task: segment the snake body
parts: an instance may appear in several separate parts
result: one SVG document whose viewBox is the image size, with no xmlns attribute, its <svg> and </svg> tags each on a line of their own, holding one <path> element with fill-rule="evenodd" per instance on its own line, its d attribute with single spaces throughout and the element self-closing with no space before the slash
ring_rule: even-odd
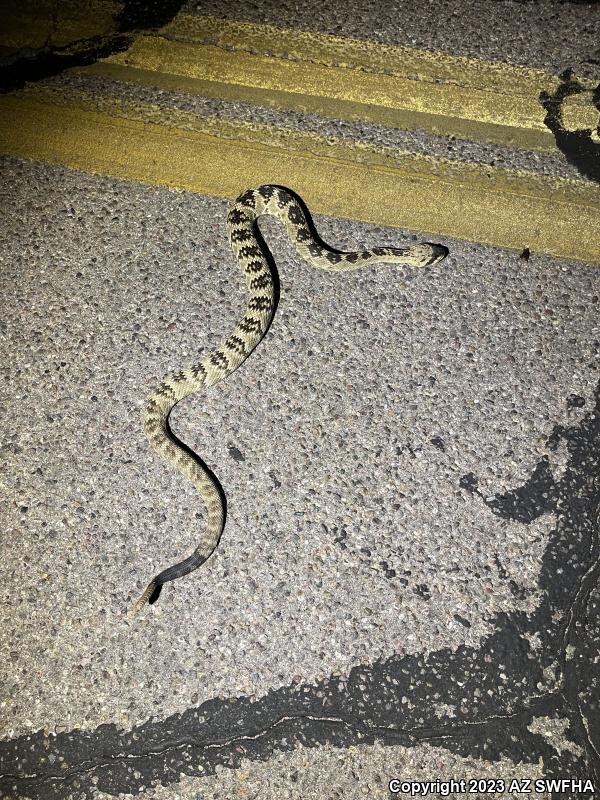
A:
<svg viewBox="0 0 600 800">
<path fill-rule="evenodd" d="M 214 385 L 234 372 L 251 353 L 266 333 L 275 310 L 276 294 L 273 276 L 265 253 L 255 231 L 256 220 L 263 215 L 272 215 L 283 223 L 300 256 L 315 267 L 330 271 L 346 271 L 377 263 L 396 263 L 420 267 L 434 264 L 444 258 L 448 251 L 444 246 L 426 243 L 407 248 L 378 247 L 358 252 L 341 252 L 330 248 L 314 236 L 307 216 L 298 198 L 288 190 L 272 184 L 244 191 L 231 206 L 227 217 L 227 228 L 231 248 L 245 276 L 247 295 L 245 314 L 229 337 L 198 364 L 166 376 L 146 402 L 143 412 L 143 425 L 151 447 L 193 483 L 206 506 L 208 519 L 199 543 L 192 555 L 155 576 L 133 608 L 132 613 L 137 612 L 146 602 L 153 603 L 158 599 L 162 585 L 190 573 L 204 563 L 216 548 L 224 527 L 224 506 L 219 485 L 208 470 L 172 436 L 168 425 L 169 413 L 178 402 L 201 388 Z"/>
</svg>

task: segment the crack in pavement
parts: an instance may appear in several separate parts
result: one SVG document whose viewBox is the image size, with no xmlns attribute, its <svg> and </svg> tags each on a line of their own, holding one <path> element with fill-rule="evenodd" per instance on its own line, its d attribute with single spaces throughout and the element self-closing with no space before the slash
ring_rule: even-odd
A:
<svg viewBox="0 0 600 800">
<path fill-rule="evenodd" d="M 315 685 L 279 687 L 255 702 L 245 697 L 209 701 L 157 723 L 149 722 L 125 733 L 112 725 L 103 725 L 93 731 L 76 730 L 47 739 L 42 731 L 0 743 L 0 791 L 9 796 L 62 800 L 65 785 L 89 782 L 79 792 L 91 797 L 92 790 L 133 793 L 154 782 L 175 783 L 181 774 L 201 776 L 214 773 L 218 765 L 235 769 L 243 759 L 268 760 L 274 751 L 324 745 L 348 747 L 357 743 L 414 746 L 422 741 L 435 742 L 456 754 L 492 761 L 504 758 L 517 762 L 537 762 L 542 757 L 546 775 L 600 778 L 600 729 L 581 691 L 583 673 L 588 682 L 600 683 L 600 667 L 584 652 L 591 614 L 590 601 L 600 574 L 598 527 L 600 501 L 600 384 L 596 390 L 596 406 L 576 427 L 555 427 L 547 442 L 551 450 L 564 441 L 570 454 L 566 470 L 555 480 L 544 456 L 522 486 L 489 499 L 480 494 L 475 476 L 462 476 L 460 485 L 498 516 L 527 524 L 552 509 L 558 522 L 548 541 L 540 573 L 541 605 L 532 613 L 500 613 L 494 618 L 496 629 L 477 649 L 468 647 L 392 658 L 353 668 L 343 687 L 334 676 Z M 528 729 L 534 718 L 560 718 L 568 720 L 567 735 L 583 748 L 584 756 L 577 755 L 576 748 L 558 750 L 546 737 Z M 40 771 L 50 749 L 63 759 L 63 775 Z M 440 725 L 439 705 L 452 708 L 452 715 Z M 535 633 L 543 645 L 534 651 L 528 638 Z M 507 679 L 500 685 L 497 673 L 500 663 Z M 402 705 L 402 696 L 410 696 L 411 708 Z M 168 738 L 171 729 L 181 734 L 174 740 Z"/>
<path fill-rule="evenodd" d="M 254 733 L 246 733 L 225 739 L 205 742 L 189 737 L 184 737 L 168 743 L 165 747 L 152 750 L 146 750 L 139 754 L 122 752 L 116 754 L 106 761 L 82 762 L 62 775 L 53 773 L 12 774 L 8 773 L 0 774 L 0 779 L 21 780 L 32 781 L 32 786 L 38 786 L 51 781 L 65 781 L 72 778 L 118 762 L 127 762 L 165 754 L 188 747 L 206 750 L 228 747 L 247 741 L 254 741 L 266 735 L 285 723 L 292 722 L 317 722 L 344 726 L 360 736 L 366 737 L 375 733 L 387 734 L 394 733 L 406 738 L 421 741 L 432 741 L 446 739 L 460 734 L 461 730 L 485 727 L 492 723 L 514 719 L 520 716 L 530 719 L 534 714 L 531 709 L 522 709 L 511 714 L 495 715 L 482 720 L 462 722 L 456 725 L 444 726 L 438 729 L 426 728 L 401 728 L 396 726 L 360 725 L 338 717 L 306 715 L 290 715 L 282 716 L 266 727 Z M 546 699 L 551 695 L 541 695 L 540 698 Z"/>
</svg>

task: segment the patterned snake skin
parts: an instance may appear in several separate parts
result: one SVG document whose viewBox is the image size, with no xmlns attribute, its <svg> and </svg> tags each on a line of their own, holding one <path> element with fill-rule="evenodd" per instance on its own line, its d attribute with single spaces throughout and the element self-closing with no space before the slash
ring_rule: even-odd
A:
<svg viewBox="0 0 600 800">
<path fill-rule="evenodd" d="M 447 255 L 447 249 L 440 245 L 426 243 L 404 249 L 380 247 L 360 252 L 344 253 L 336 251 L 317 241 L 298 198 L 284 188 L 271 184 L 243 192 L 231 207 L 228 215 L 227 226 L 231 248 L 246 278 L 247 302 L 246 313 L 231 335 L 216 349 L 199 363 L 187 369 L 168 375 L 147 401 L 143 413 L 143 425 L 152 448 L 190 480 L 200 494 L 208 513 L 208 522 L 196 549 L 191 556 L 159 573 L 150 583 L 131 611 L 133 615 L 146 604 L 157 601 L 163 584 L 190 573 L 206 561 L 217 546 L 224 526 L 224 508 L 219 486 L 209 472 L 173 438 L 168 426 L 168 417 L 174 406 L 181 400 L 202 387 L 214 385 L 228 376 L 247 358 L 264 336 L 273 316 L 275 303 L 275 288 L 269 264 L 255 233 L 255 221 L 262 215 L 272 215 L 283 223 L 300 256 L 315 267 L 331 271 L 353 270 L 374 263 L 396 263 L 420 267 L 435 264 Z"/>
</svg>

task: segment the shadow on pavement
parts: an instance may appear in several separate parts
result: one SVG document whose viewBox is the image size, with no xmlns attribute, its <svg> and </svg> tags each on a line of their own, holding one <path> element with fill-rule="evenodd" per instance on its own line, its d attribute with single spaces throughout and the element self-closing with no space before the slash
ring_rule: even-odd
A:
<svg viewBox="0 0 600 800">
<path fill-rule="evenodd" d="M 600 718 L 597 712 L 600 680 L 597 645 L 600 634 L 600 547 L 597 528 L 600 515 L 600 384 L 592 407 L 574 426 L 555 426 L 545 445 L 551 451 L 564 447 L 568 455 L 564 471 L 555 476 L 545 454 L 521 486 L 489 499 L 479 490 L 476 475 L 464 475 L 459 483 L 473 502 L 484 503 L 494 516 L 528 525 L 543 514 L 553 514 L 556 524 L 549 536 L 538 582 L 542 600 L 534 612 L 500 612 L 491 619 L 494 631 L 476 648 L 466 645 L 418 654 L 397 655 L 354 667 L 344 683 L 336 674 L 315 684 L 281 686 L 260 697 L 213 698 L 163 720 L 151 720 L 127 732 L 110 723 L 89 731 L 77 729 L 48 738 L 43 731 L 0 742 L 0 791 L 24 798 L 62 799 L 75 786 L 81 798 L 93 797 L 95 791 L 136 793 L 155 783 L 176 784 L 182 775 L 207 776 L 222 768 L 238 769 L 244 760 L 267 761 L 276 753 L 327 745 L 342 748 L 373 744 L 413 746 L 427 743 L 466 757 L 535 765 L 542 759 L 545 778 L 568 776 L 600 782 Z M 564 742 L 554 744 L 539 728 L 540 719 L 563 725 Z M 572 395 L 567 406 L 580 408 L 586 400 Z M 65 766 L 49 764 L 49 747 Z M 516 599 L 528 590 L 510 582 Z M 489 553 L 497 562 L 508 555 Z"/>
<path fill-rule="evenodd" d="M 115 18 L 115 30 L 110 34 L 91 37 L 74 41 L 62 47 L 22 48 L 0 63 L 0 93 L 5 93 L 22 88 L 26 82 L 40 80 L 57 74 L 69 68 L 89 65 L 100 59 L 127 49 L 135 35 L 150 32 L 159 28 L 171 21 L 183 4 L 183 0 L 165 0 L 161 2 L 144 3 L 139 0 L 124 0 L 121 11 Z"/>
<path fill-rule="evenodd" d="M 600 182 L 600 141 L 596 142 L 592 139 L 592 129 L 569 130 L 565 128 L 562 112 L 562 105 L 566 98 L 587 91 L 573 76 L 573 72 L 569 69 L 560 76 L 562 82 L 555 92 L 551 95 L 544 91 L 539 96 L 540 103 L 546 112 L 545 123 L 553 134 L 558 148 L 563 152 L 569 162 L 574 165 L 583 176 L 596 182 Z M 592 102 L 600 113 L 600 84 L 592 91 Z M 600 117 L 595 131 L 600 138 Z"/>
</svg>

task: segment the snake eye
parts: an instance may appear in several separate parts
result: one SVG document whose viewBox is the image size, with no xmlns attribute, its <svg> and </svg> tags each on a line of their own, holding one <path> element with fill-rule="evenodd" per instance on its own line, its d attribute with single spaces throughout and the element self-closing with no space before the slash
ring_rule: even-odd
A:
<svg viewBox="0 0 600 800">
<path fill-rule="evenodd" d="M 208 468 L 187 446 L 171 434 L 168 422 L 170 412 L 178 402 L 200 388 L 211 386 L 230 375 L 252 351 L 264 336 L 277 303 L 277 293 L 269 264 L 255 226 L 256 219 L 264 214 L 274 216 L 284 223 L 299 255 L 315 267 L 342 270 L 362 267 L 375 263 L 396 263 L 415 267 L 432 265 L 445 258 L 449 251 L 444 245 L 427 243 L 398 247 L 380 247 L 352 252 L 338 251 L 330 248 L 316 235 L 310 214 L 296 195 L 278 186 L 266 184 L 256 189 L 248 189 L 239 196 L 229 211 L 227 225 L 231 248 L 247 280 L 248 296 L 245 313 L 228 339 L 192 367 L 172 373 L 157 387 L 145 406 L 143 423 L 150 445 L 195 486 L 208 512 L 207 526 L 198 546 L 190 556 L 156 574 L 130 612 L 135 614 L 147 603 L 151 605 L 158 600 L 163 584 L 189 574 L 206 561 L 217 546 L 225 524 L 226 502 L 222 489 Z"/>
</svg>

